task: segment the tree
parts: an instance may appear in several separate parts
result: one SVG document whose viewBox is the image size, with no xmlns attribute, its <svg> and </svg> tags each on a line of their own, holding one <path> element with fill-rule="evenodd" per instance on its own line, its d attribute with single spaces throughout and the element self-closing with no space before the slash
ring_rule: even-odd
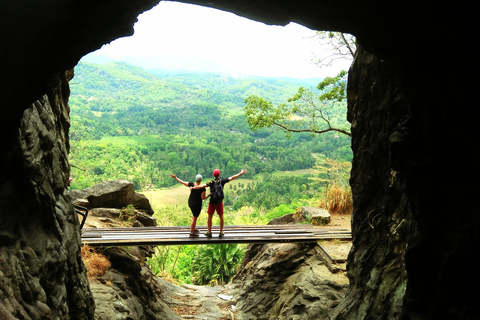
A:
<svg viewBox="0 0 480 320">
<path fill-rule="evenodd" d="M 236 244 L 221 244 L 219 245 L 201 246 L 197 252 L 192 262 L 192 270 L 195 277 L 195 283 L 202 285 L 213 283 L 215 282 L 224 283 L 228 282 L 235 273 L 236 266 L 240 264 L 244 254 L 243 247 Z"/>
<path fill-rule="evenodd" d="M 310 132 L 314 135 L 334 131 L 351 136 L 350 130 L 344 128 L 345 122 L 334 121 L 334 115 L 338 113 L 338 107 L 346 97 L 347 77 L 347 71 L 341 71 L 337 76 L 326 78 L 316 86 L 320 93 L 316 94 L 307 88 L 300 87 L 295 95 L 284 103 L 274 106 L 272 102 L 256 95 L 251 95 L 245 99 L 244 113 L 251 129 L 255 131 L 265 127 L 275 126 L 280 128 L 288 135 L 292 132 Z M 353 36 L 341 33 L 331 32 L 319 32 L 317 34 L 321 40 L 327 40 L 329 45 L 332 49 L 333 53 L 324 59 L 316 62 L 319 66 L 330 65 L 334 60 L 347 57 L 353 59 L 356 49 L 355 40 Z"/>
<path fill-rule="evenodd" d="M 317 58 L 314 63 L 320 66 L 330 66 L 335 61 L 342 59 L 347 60 L 351 60 L 355 56 L 356 48 L 356 40 L 354 36 L 349 34 L 339 32 L 323 31 L 319 31 L 316 35 L 322 45 L 330 49 L 330 53 L 324 57 Z"/>
<path fill-rule="evenodd" d="M 276 126 L 284 130 L 287 134 L 293 132 L 310 132 L 313 134 L 319 134 L 334 131 L 350 136 L 352 135 L 346 128 L 338 127 L 332 121 L 332 116 L 335 112 L 337 107 L 337 103 L 341 103 L 346 97 L 346 81 L 347 71 L 342 71 L 335 77 L 328 77 L 318 84 L 316 88 L 320 90 L 319 96 L 304 87 L 299 88 L 297 93 L 285 103 L 274 106 L 272 102 L 261 97 L 252 95 L 246 98 L 244 110 L 247 122 L 252 130 L 256 131 L 264 127 Z"/>
</svg>

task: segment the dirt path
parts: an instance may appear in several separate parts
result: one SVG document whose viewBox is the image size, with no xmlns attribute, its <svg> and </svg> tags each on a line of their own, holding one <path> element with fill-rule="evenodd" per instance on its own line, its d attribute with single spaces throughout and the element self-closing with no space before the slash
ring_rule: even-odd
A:
<svg viewBox="0 0 480 320">
<path fill-rule="evenodd" d="M 235 303 L 234 297 L 223 292 L 227 289 L 223 286 L 207 287 L 209 286 L 183 285 L 179 286 L 166 282 L 165 285 L 168 289 L 168 297 L 166 303 L 177 314 L 184 319 L 219 320 L 223 320 L 232 319 L 232 315 L 235 315 Z"/>
</svg>

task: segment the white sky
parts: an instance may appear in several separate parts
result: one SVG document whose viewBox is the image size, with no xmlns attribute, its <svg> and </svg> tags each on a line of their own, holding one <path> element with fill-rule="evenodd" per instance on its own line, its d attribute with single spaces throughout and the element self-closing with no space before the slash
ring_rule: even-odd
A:
<svg viewBox="0 0 480 320">
<path fill-rule="evenodd" d="M 297 78 L 322 77 L 336 75 L 340 69 L 348 69 L 349 62 L 339 63 L 332 68 L 320 68 L 312 63 L 315 58 L 321 56 L 322 48 L 317 38 L 313 38 L 316 32 L 297 24 L 291 23 L 285 27 L 279 26 L 270 26 L 257 22 L 226 12 L 210 8 L 175 2 L 168 2 L 162 1 L 159 5 L 139 16 L 138 21 L 134 26 L 135 32 L 134 36 L 118 39 L 96 51 L 95 54 L 106 55 L 121 61 L 123 57 L 142 57 L 151 61 L 152 57 L 169 55 L 178 56 L 185 59 L 194 58 L 215 60 L 226 71 L 233 75 L 243 74 L 278 77 L 287 76 Z"/>
</svg>

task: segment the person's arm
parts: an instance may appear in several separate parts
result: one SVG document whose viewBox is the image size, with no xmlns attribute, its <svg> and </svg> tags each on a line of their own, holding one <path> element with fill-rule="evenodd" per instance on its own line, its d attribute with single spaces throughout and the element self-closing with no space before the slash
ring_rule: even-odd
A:
<svg viewBox="0 0 480 320">
<path fill-rule="evenodd" d="M 248 172 L 247 171 L 246 169 L 242 169 L 239 173 L 235 175 L 228 178 L 230 182 L 231 181 L 234 180 L 240 176 Z"/>
<path fill-rule="evenodd" d="M 188 186 L 188 182 L 186 182 L 180 179 L 174 174 L 170 174 L 171 177 L 175 179 L 180 183 L 186 186 L 187 188 Z"/>
<path fill-rule="evenodd" d="M 193 185 L 195 186 L 189 188 L 193 189 L 199 189 L 206 188 L 207 186 L 207 184 L 202 184 L 200 185 Z"/>
<path fill-rule="evenodd" d="M 202 200 L 204 200 L 208 198 L 208 196 L 209 198 L 211 194 L 206 195 L 205 196 L 206 192 L 207 191 L 202 192 L 201 196 Z"/>
</svg>

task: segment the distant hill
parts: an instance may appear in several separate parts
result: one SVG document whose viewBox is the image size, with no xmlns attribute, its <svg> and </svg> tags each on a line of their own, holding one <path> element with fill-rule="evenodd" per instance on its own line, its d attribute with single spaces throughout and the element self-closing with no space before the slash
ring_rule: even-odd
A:
<svg viewBox="0 0 480 320">
<path fill-rule="evenodd" d="M 106 64 L 112 62 L 124 62 L 141 68 L 153 74 L 164 76 L 165 75 L 180 75 L 202 73 L 208 73 L 221 75 L 238 78 L 273 79 L 268 77 L 252 76 L 247 74 L 233 75 L 229 74 L 222 65 L 215 61 L 207 58 L 181 57 L 174 55 L 144 56 L 140 57 L 130 56 L 123 57 L 117 60 L 105 55 L 90 53 L 82 58 L 81 62 L 99 64 Z M 287 77 L 281 77 L 275 78 L 289 82 L 297 82 L 301 86 L 315 87 L 323 78 L 317 78 L 299 79 Z"/>
<path fill-rule="evenodd" d="M 254 94 L 270 100 L 274 103 L 284 103 L 298 91 L 299 86 L 309 84 L 296 79 L 261 78 L 257 77 L 236 78 L 224 74 L 191 72 L 148 71 L 124 62 L 113 61 L 102 64 L 80 62 L 75 68 L 75 76 L 70 82 L 71 93 L 69 101 L 72 123 L 70 134 L 71 149 L 70 160 L 75 169 L 75 188 L 84 188 L 97 182 L 113 179 L 125 179 L 133 181 L 136 188 L 149 184 L 160 186 L 168 186 L 176 183 L 168 174 L 176 173 L 191 177 L 200 172 L 204 174 L 217 167 L 231 175 L 246 167 L 251 174 L 274 172 L 278 170 L 295 170 L 312 168 L 316 161 L 312 154 L 320 154 L 343 161 L 352 159 L 349 138 L 330 134 L 312 136 L 308 133 L 293 134 L 288 140 L 282 130 L 264 129 L 254 132 L 248 127 L 243 110 L 245 98 Z M 345 119 L 346 108 L 343 108 L 335 118 Z"/>
<path fill-rule="evenodd" d="M 313 79 L 303 81 L 298 79 L 282 78 L 253 77 L 237 78 L 223 74 L 180 71 L 155 70 L 150 72 L 136 66 L 123 62 L 114 61 L 103 64 L 96 64 L 81 62 L 75 67 L 75 77 L 71 83 L 72 90 L 71 103 L 79 107 L 102 112 L 114 112 L 132 107 L 162 108 L 175 106 L 179 104 L 183 106 L 190 106 L 200 102 L 218 105 L 230 109 L 243 109 L 245 98 L 253 94 L 267 98 L 276 103 L 281 103 L 295 94 L 299 86 L 310 86 L 315 83 Z"/>
</svg>

